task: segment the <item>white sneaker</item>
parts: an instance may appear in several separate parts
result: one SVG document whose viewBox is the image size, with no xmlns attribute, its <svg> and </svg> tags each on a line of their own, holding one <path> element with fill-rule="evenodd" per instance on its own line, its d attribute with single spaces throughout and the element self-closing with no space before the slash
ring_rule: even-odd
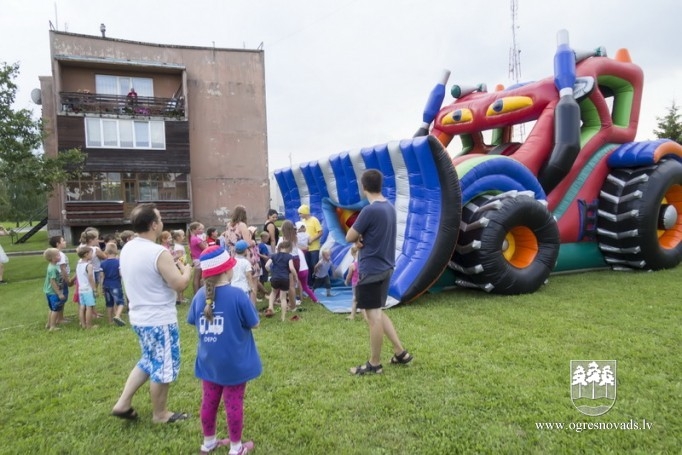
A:
<svg viewBox="0 0 682 455">
<path fill-rule="evenodd" d="M 241 448 L 237 451 L 234 451 L 230 450 L 229 454 L 232 455 L 244 455 L 253 450 L 254 448 L 254 444 L 252 441 L 242 442 Z"/>
<path fill-rule="evenodd" d="M 302 303 L 302 301 L 297 299 L 296 302 L 296 306 L 300 306 Z"/>
<path fill-rule="evenodd" d="M 200 454 L 205 455 L 206 455 L 218 448 L 224 446 L 230 446 L 230 442 L 229 438 L 228 438 L 220 440 L 216 440 L 213 445 L 209 446 L 202 444 L 201 448 L 200 449 Z"/>
</svg>

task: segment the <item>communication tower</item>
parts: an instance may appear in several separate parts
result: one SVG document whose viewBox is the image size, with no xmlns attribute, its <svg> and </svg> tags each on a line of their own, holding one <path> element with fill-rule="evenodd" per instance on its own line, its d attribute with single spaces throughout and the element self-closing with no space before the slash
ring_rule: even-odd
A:
<svg viewBox="0 0 682 455">
<path fill-rule="evenodd" d="M 516 84 L 520 83 L 521 73 L 521 62 L 520 55 L 521 51 L 517 42 L 516 32 L 519 27 L 517 24 L 518 8 L 518 0 L 511 0 L 510 5 L 512 24 L 511 28 L 512 32 L 512 46 L 509 53 L 509 78 Z M 515 127 L 514 135 L 519 139 L 519 142 L 523 142 L 525 135 L 525 125 L 521 124 Z"/>
</svg>

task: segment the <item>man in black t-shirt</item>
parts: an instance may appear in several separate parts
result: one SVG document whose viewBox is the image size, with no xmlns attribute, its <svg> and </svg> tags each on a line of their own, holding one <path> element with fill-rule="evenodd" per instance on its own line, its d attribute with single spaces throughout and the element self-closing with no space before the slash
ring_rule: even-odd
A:
<svg viewBox="0 0 682 455">
<path fill-rule="evenodd" d="M 363 190 L 369 202 L 362 210 L 345 237 L 348 242 L 354 242 L 359 251 L 358 257 L 359 279 L 355 289 L 358 308 L 365 310 L 370 332 L 370 359 L 365 364 L 349 369 L 352 374 L 363 375 L 369 373 L 383 373 L 380 357 L 384 334 L 391 341 L 395 355 L 391 359 L 391 364 L 406 364 L 412 361 L 413 357 L 408 351 L 404 350 L 392 322 L 383 309 L 386 303 L 391 278 L 395 264 L 397 223 L 395 207 L 382 195 L 383 175 L 379 170 L 368 170 L 363 173 L 361 180 Z"/>
</svg>

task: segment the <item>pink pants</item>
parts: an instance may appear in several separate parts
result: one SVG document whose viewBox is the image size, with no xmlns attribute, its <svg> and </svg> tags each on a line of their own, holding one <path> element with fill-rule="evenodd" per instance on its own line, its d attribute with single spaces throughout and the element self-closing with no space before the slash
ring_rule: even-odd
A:
<svg viewBox="0 0 682 455">
<path fill-rule="evenodd" d="M 299 271 L 298 272 L 299 285 L 302 287 L 301 288 L 314 302 L 318 302 L 317 298 L 314 293 L 310 288 L 308 284 L 308 280 L 309 270 Z"/>
<path fill-rule="evenodd" d="M 221 396 L 224 402 L 228 430 L 230 441 L 237 442 L 241 440 L 243 427 L 243 402 L 246 385 L 246 383 L 234 386 L 222 386 L 205 380 L 202 381 L 203 393 L 200 415 L 203 433 L 207 437 L 216 436 L 216 424 L 218 409 L 220 405 Z"/>
</svg>

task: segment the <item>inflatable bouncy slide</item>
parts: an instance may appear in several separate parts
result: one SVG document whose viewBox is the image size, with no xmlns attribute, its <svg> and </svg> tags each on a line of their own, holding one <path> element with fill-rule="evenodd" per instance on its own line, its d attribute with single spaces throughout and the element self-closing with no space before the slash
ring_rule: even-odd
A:
<svg viewBox="0 0 682 455">
<path fill-rule="evenodd" d="M 412 300 L 429 288 L 441 274 L 451 258 L 459 229 L 461 202 L 458 180 L 450 159 L 440 143 L 433 137 L 425 136 L 418 138 L 391 143 L 348 153 L 342 153 L 322 160 L 274 172 L 285 202 L 287 219 L 296 219 L 298 207 L 304 203 L 310 206 L 311 213 L 321 221 L 324 229 L 322 248 L 330 249 L 333 262 L 342 270 L 346 270 L 352 261 L 349 244 L 345 241 L 346 233 L 360 210 L 366 204 L 360 183 L 360 176 L 365 169 L 380 169 L 384 176 L 384 194 L 396 208 L 397 218 L 396 266 L 390 287 L 391 304 Z"/>
<path fill-rule="evenodd" d="M 675 267 L 682 258 L 682 146 L 669 140 L 635 142 L 643 85 L 643 73 L 623 48 L 611 59 L 601 47 L 589 52 L 576 52 L 569 47 L 567 31 L 559 31 L 553 77 L 487 92 L 485 84 L 452 86 L 453 103 L 443 106 L 448 72 L 432 90 L 424 110 L 422 126 L 411 139 L 343 153 L 274 172 L 289 219 L 297 219 L 297 207 L 307 203 L 324 228 L 323 247 L 331 250 L 334 263 L 344 271 L 352 261 L 344 235 L 366 202 L 358 180 L 365 169 L 380 169 L 385 175 L 385 195 L 398 210 L 398 233 L 395 270 L 389 292 L 392 304 L 409 302 L 426 291 L 458 286 L 476 288 L 500 295 L 536 292 L 552 272 L 601 268 L 654 270 Z M 514 140 L 513 127 L 531 126 L 525 140 Z M 449 151 L 455 143 L 460 146 L 455 153 Z"/>
</svg>

